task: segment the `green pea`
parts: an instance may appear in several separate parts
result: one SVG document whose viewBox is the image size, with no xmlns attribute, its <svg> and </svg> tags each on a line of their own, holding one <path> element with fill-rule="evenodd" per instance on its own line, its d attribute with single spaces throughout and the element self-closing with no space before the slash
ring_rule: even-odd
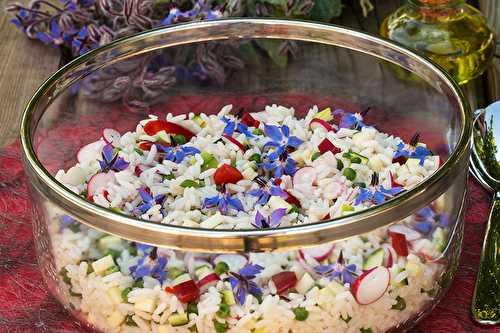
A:
<svg viewBox="0 0 500 333">
<path fill-rule="evenodd" d="M 350 163 L 357 164 L 361 164 L 362 161 L 361 158 L 354 156 L 355 157 L 351 157 L 350 161 L 352 162 Z"/>
<path fill-rule="evenodd" d="M 193 303 L 188 303 L 187 308 L 187 312 L 189 313 L 193 313 L 198 314 L 198 311 L 197 304 Z"/>
<path fill-rule="evenodd" d="M 292 310 L 295 315 L 295 319 L 299 321 L 304 321 L 308 318 L 309 314 L 309 312 L 303 307 L 299 307 L 292 309 Z"/>
<path fill-rule="evenodd" d="M 221 261 L 217 263 L 214 269 L 214 270 L 217 275 L 221 275 L 228 272 L 229 271 L 229 267 L 228 264 L 222 261 Z"/>
<path fill-rule="evenodd" d="M 178 134 L 176 136 L 175 134 L 173 138 L 176 144 L 181 145 L 185 144 L 187 141 L 186 137 L 182 135 Z"/>
<path fill-rule="evenodd" d="M 353 181 L 356 177 L 356 171 L 354 169 L 347 167 L 349 168 L 347 168 L 343 170 L 343 174 L 348 180 Z"/>
<path fill-rule="evenodd" d="M 142 288 L 144 288 L 144 282 L 142 278 L 137 280 L 134 283 L 133 287 Z"/>
<path fill-rule="evenodd" d="M 343 160 L 337 159 L 337 160 L 337 168 L 340 172 L 344 167 L 344 165 L 342 161 Z"/>
<path fill-rule="evenodd" d="M 313 161 L 320 157 L 322 155 L 319 151 L 314 153 L 313 153 L 311 157 L 312 162 Z"/>
<path fill-rule="evenodd" d="M 403 297 L 397 296 L 396 299 L 396 303 L 393 305 L 392 305 L 391 309 L 402 311 L 403 310 L 406 308 L 406 303 Z"/>
<path fill-rule="evenodd" d="M 216 314 L 221 318 L 225 318 L 229 317 L 230 313 L 230 309 L 229 305 L 225 304 L 226 303 L 223 303 L 219 304 L 219 309 Z"/>
</svg>

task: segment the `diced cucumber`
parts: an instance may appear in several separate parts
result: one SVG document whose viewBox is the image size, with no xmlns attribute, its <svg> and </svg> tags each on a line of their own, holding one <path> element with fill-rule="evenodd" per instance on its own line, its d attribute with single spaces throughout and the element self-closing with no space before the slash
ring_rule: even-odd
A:
<svg viewBox="0 0 500 333">
<path fill-rule="evenodd" d="M 170 280 L 174 280 L 175 279 L 181 275 L 185 273 L 184 269 L 176 267 L 170 267 L 168 270 L 168 277 Z"/>
<path fill-rule="evenodd" d="M 232 290 L 227 290 L 227 289 L 222 291 L 222 299 L 224 303 L 230 306 L 236 304 L 235 298 L 233 293 Z"/>
<path fill-rule="evenodd" d="M 92 267 L 95 273 L 98 274 L 105 272 L 108 269 L 114 266 L 115 266 L 115 264 L 112 256 L 111 255 L 107 255 L 107 256 L 100 259 L 92 263 Z"/>
<path fill-rule="evenodd" d="M 364 262 L 363 265 L 363 270 L 369 270 L 375 267 L 380 266 L 383 264 L 384 257 L 385 251 L 384 253 L 384 249 L 380 248 L 371 253 Z"/>
<path fill-rule="evenodd" d="M 170 315 L 167 320 L 170 325 L 175 327 L 176 326 L 181 326 L 187 324 L 189 321 L 189 319 L 186 313 L 181 313 L 183 314 L 177 313 Z"/>
<path fill-rule="evenodd" d="M 348 204 L 345 204 L 345 203 L 341 205 L 341 211 L 344 212 L 354 211 L 354 207 L 352 205 Z"/>
<path fill-rule="evenodd" d="M 442 252 L 446 249 L 447 241 L 444 229 L 440 227 L 439 227 L 437 228 L 436 228 L 432 235 L 432 242 L 435 246 L 437 251 Z"/>
<path fill-rule="evenodd" d="M 201 152 L 201 156 L 203 160 L 203 165 L 202 163 L 201 170 L 202 172 L 212 168 L 217 168 L 218 164 L 218 162 L 214 155 L 204 151 L 205 152 Z"/>
<path fill-rule="evenodd" d="M 323 110 L 317 113 L 314 117 L 314 118 L 321 119 L 327 122 L 333 120 L 333 115 L 330 107 L 328 107 Z"/>
<path fill-rule="evenodd" d="M 306 272 L 298 282 L 295 288 L 299 293 L 304 294 L 312 288 L 314 287 L 315 283 L 314 279 L 307 273 Z"/>
<path fill-rule="evenodd" d="M 172 282 L 172 285 L 175 286 L 190 280 L 192 280 L 189 274 L 185 273 L 182 274 L 174 279 Z"/>
<path fill-rule="evenodd" d="M 97 245 L 98 250 L 102 253 L 107 253 L 109 249 L 110 250 L 119 251 L 123 250 L 123 244 L 121 239 L 115 236 L 108 235 L 103 237 L 98 240 Z"/>
<path fill-rule="evenodd" d="M 209 274 L 210 274 L 214 271 L 211 268 L 206 265 L 202 265 L 204 266 L 199 267 L 195 270 L 195 274 L 198 279 L 202 279 L 203 278 Z"/>
</svg>

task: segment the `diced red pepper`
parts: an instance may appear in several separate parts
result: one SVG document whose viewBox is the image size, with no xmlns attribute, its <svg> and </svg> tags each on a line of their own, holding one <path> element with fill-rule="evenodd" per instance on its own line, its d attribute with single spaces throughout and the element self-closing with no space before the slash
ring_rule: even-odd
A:
<svg viewBox="0 0 500 333">
<path fill-rule="evenodd" d="M 278 294 L 282 294 L 288 290 L 296 286 L 297 282 L 298 281 L 295 273 L 291 271 L 283 271 L 272 276 L 272 280 L 275 286 L 276 286 L 277 292 Z"/>
<path fill-rule="evenodd" d="M 166 292 L 172 294 L 174 293 L 174 291 L 173 287 L 167 286 L 165 289 Z"/>
<path fill-rule="evenodd" d="M 184 303 L 188 303 L 196 300 L 199 296 L 199 289 L 195 282 L 193 280 L 189 280 L 174 286 L 172 289 L 172 292 L 179 300 L 180 301 Z M 165 290 L 168 292 L 166 288 Z"/>
<path fill-rule="evenodd" d="M 322 221 L 331 219 L 331 217 L 329 213 L 327 213 L 322 219 Z"/>
<path fill-rule="evenodd" d="M 226 134 L 223 134 L 222 137 L 223 137 L 238 147 L 241 151 L 245 152 L 247 148 L 247 147 L 234 138 Z"/>
<path fill-rule="evenodd" d="M 148 141 L 144 141 L 140 143 L 138 147 L 140 147 L 138 148 L 145 151 L 149 151 L 154 143 L 155 142 Z"/>
<path fill-rule="evenodd" d="M 250 113 L 245 113 L 241 119 L 241 123 L 242 123 L 250 127 L 253 127 L 258 128 L 260 124 L 260 122 L 252 117 Z"/>
<path fill-rule="evenodd" d="M 334 145 L 331 141 L 326 138 L 318 145 L 318 149 L 321 154 L 323 154 L 327 152 L 327 151 L 331 151 L 334 155 L 342 151 Z"/>
<path fill-rule="evenodd" d="M 159 132 L 163 130 L 167 133 L 177 135 L 182 135 L 189 141 L 195 134 L 189 130 L 177 124 L 170 122 L 162 120 L 152 120 L 147 123 L 144 127 L 144 132 L 148 135 L 152 136 Z"/>
<path fill-rule="evenodd" d="M 392 246 L 397 254 L 404 257 L 408 256 L 409 252 L 408 251 L 408 247 L 405 235 L 400 233 L 389 231 L 389 235 L 391 239 Z"/>
<path fill-rule="evenodd" d="M 215 171 L 214 176 L 214 182 L 218 185 L 230 183 L 234 183 L 234 184 L 243 179 L 243 176 L 240 171 L 233 167 L 227 164 L 223 164 Z"/>
<path fill-rule="evenodd" d="M 397 158 L 393 158 L 392 161 L 392 163 L 399 163 L 401 165 L 405 164 L 408 158 L 404 156 L 398 156 Z"/>
<path fill-rule="evenodd" d="M 289 192 L 285 190 L 285 191 L 288 195 L 288 197 L 284 200 L 290 204 L 296 205 L 296 206 L 300 208 L 301 206 L 300 200 L 298 199 Z"/>
</svg>

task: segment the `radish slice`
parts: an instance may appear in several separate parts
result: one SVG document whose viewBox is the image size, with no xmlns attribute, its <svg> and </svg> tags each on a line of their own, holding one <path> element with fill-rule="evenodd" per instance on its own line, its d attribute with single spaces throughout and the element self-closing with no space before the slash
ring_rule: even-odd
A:
<svg viewBox="0 0 500 333">
<path fill-rule="evenodd" d="M 305 189 L 310 189 L 313 185 L 316 180 L 317 175 L 315 169 L 312 167 L 307 166 L 297 170 L 293 177 L 293 184 L 294 188 Z"/>
<path fill-rule="evenodd" d="M 244 145 L 234 138 L 226 134 L 224 134 L 221 136 L 238 147 L 241 151 L 245 152 L 246 151 L 246 147 Z"/>
<path fill-rule="evenodd" d="M 109 183 L 113 183 L 115 181 L 115 177 L 114 172 L 111 171 L 107 173 L 98 173 L 92 176 L 89 181 L 87 185 L 87 192 L 88 198 L 89 198 L 96 194 L 101 190 L 106 187 Z"/>
<path fill-rule="evenodd" d="M 401 234 L 405 235 L 407 241 L 412 241 L 417 239 L 422 238 L 422 236 L 419 232 L 408 227 L 404 225 L 398 224 L 396 224 L 389 227 L 389 233 L 392 232 Z"/>
<path fill-rule="evenodd" d="M 325 121 L 326 120 L 315 118 L 314 118 L 310 121 L 309 125 L 312 131 L 313 131 L 317 128 L 322 128 L 326 130 L 327 131 L 331 131 L 333 130 L 332 126 Z"/>
<path fill-rule="evenodd" d="M 248 259 L 245 256 L 237 254 L 221 254 L 223 255 L 218 255 L 214 260 L 215 265 L 220 262 L 225 262 L 229 267 L 230 271 L 237 272 L 242 268 L 248 263 Z"/>
<path fill-rule="evenodd" d="M 397 259 L 397 254 L 393 247 L 387 244 L 382 244 L 382 248 L 384 249 L 385 255 L 384 266 L 388 268 L 392 267 L 395 262 Z"/>
<path fill-rule="evenodd" d="M 390 279 L 390 272 L 387 268 L 382 266 L 379 266 L 367 271 L 362 274 L 354 283 L 352 287 L 352 293 L 358 303 L 362 305 L 367 305 L 372 303 L 376 301 L 382 297 L 385 293 L 389 285 Z"/>
<path fill-rule="evenodd" d="M 307 256 L 313 257 L 316 261 L 320 262 L 328 258 L 334 249 L 336 247 L 332 244 L 322 244 L 322 245 L 310 248 L 304 249 L 299 250 L 299 255 L 305 260 L 307 260 Z"/>
<path fill-rule="evenodd" d="M 118 144 L 121 137 L 120 133 L 113 129 L 107 128 L 103 130 L 102 135 L 103 138 L 105 142 L 114 145 L 112 146 L 116 146 Z"/>
<path fill-rule="evenodd" d="M 94 161 L 101 158 L 102 150 L 106 143 L 104 140 L 100 140 L 86 145 L 81 148 L 80 149 L 77 154 L 77 159 L 79 163 L 84 163 L 92 161 Z"/>
<path fill-rule="evenodd" d="M 218 275 L 214 273 L 210 273 L 212 274 L 209 274 L 197 282 L 197 285 L 200 290 L 200 292 L 203 292 L 207 290 L 212 286 L 215 286 L 220 279 Z"/>
</svg>

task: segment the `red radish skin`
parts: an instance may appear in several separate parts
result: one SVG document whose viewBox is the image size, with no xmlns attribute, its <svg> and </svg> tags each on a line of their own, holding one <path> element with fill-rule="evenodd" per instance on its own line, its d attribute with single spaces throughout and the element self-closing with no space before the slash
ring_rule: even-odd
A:
<svg viewBox="0 0 500 333">
<path fill-rule="evenodd" d="M 299 250 L 299 255 L 304 259 L 305 259 L 305 255 L 309 255 L 310 256 L 319 262 L 320 262 L 327 259 L 331 254 L 335 247 L 331 244 L 324 244 L 322 245 L 310 248 L 304 249 Z"/>
<path fill-rule="evenodd" d="M 322 155 L 328 151 L 331 151 L 334 155 L 342 151 L 334 145 L 331 141 L 326 138 L 318 145 L 318 149 Z"/>
<path fill-rule="evenodd" d="M 294 288 L 298 281 L 295 273 L 291 271 L 283 271 L 272 276 L 272 280 L 276 288 L 277 292 L 277 294 L 282 294 L 292 288 Z"/>
<path fill-rule="evenodd" d="M 148 141 L 144 141 L 140 143 L 138 147 L 142 150 L 147 151 L 148 151 L 152 148 L 151 147 L 154 143 L 155 142 Z"/>
<path fill-rule="evenodd" d="M 114 172 L 111 171 L 107 173 L 98 173 L 92 176 L 89 181 L 87 185 L 87 196 L 89 199 L 99 192 L 99 190 L 103 189 L 107 185 L 115 180 Z"/>
<path fill-rule="evenodd" d="M 322 119 L 314 118 L 310 121 L 309 125 L 312 131 L 313 129 L 313 132 L 315 128 L 320 127 L 324 128 L 327 131 L 333 131 L 333 127 L 324 120 Z"/>
<path fill-rule="evenodd" d="M 403 234 L 389 231 L 389 235 L 391 239 L 392 246 L 399 257 L 400 256 L 405 257 L 409 254 L 408 250 L 408 246 L 406 238 L 407 237 Z"/>
<path fill-rule="evenodd" d="M 392 163 L 399 163 L 401 165 L 405 164 L 408 158 L 404 156 L 400 156 L 396 158 L 394 158 L 392 159 Z"/>
<path fill-rule="evenodd" d="M 392 267 L 395 262 L 397 259 L 397 254 L 393 247 L 387 244 L 383 244 L 382 247 L 383 248 L 385 253 L 384 266 L 388 268 Z"/>
<path fill-rule="evenodd" d="M 234 138 L 226 134 L 224 134 L 221 136 L 230 142 L 235 145 L 243 152 L 245 152 L 246 151 L 246 147 L 244 145 Z"/>
<path fill-rule="evenodd" d="M 198 287 L 194 281 L 193 280 L 189 280 L 174 286 L 172 289 L 172 293 L 183 303 L 188 303 L 194 301 L 199 297 L 199 293 L 200 291 Z"/>
<path fill-rule="evenodd" d="M 160 120 L 154 120 L 147 122 L 144 126 L 144 131 L 147 135 L 152 136 L 161 131 L 164 130 L 166 133 L 176 135 L 182 135 L 189 141 L 195 134 L 189 130 L 177 124 L 168 121 Z"/>
<path fill-rule="evenodd" d="M 206 290 L 211 286 L 215 285 L 220 279 L 218 275 L 214 273 L 210 273 L 196 283 L 198 287 L 202 292 Z"/>
<path fill-rule="evenodd" d="M 385 267 L 381 266 L 377 266 L 365 272 L 359 276 L 352 286 L 351 291 L 354 297 L 359 304 L 364 305 L 372 304 L 381 298 L 387 290 L 390 282 L 390 271 Z"/>
<path fill-rule="evenodd" d="M 78 151 L 77 155 L 77 159 L 79 163 L 83 163 L 99 159 L 101 156 L 102 150 L 106 143 L 104 140 L 98 140 L 100 141 L 93 142 L 84 146 Z"/>
<path fill-rule="evenodd" d="M 393 174 L 391 173 L 393 172 L 389 172 L 390 175 L 391 185 L 392 188 L 397 187 L 403 187 L 403 185 L 398 183 L 395 179 Z"/>
<path fill-rule="evenodd" d="M 260 122 L 253 118 L 250 113 L 245 113 L 241 119 L 241 121 L 240 122 L 250 127 L 253 127 L 258 128 L 260 124 Z"/>
<path fill-rule="evenodd" d="M 243 176 L 240 171 L 233 167 L 227 164 L 223 164 L 215 171 L 214 176 L 214 180 L 215 184 L 220 185 L 230 183 L 236 184 L 239 181 L 243 179 Z"/>
<path fill-rule="evenodd" d="M 300 208 L 301 206 L 300 200 L 294 196 L 288 191 L 285 190 L 285 191 L 288 195 L 288 196 L 285 200 L 287 203 L 292 204 Z"/>
<path fill-rule="evenodd" d="M 102 130 L 102 136 L 105 142 L 114 146 L 115 146 L 118 144 L 121 137 L 120 133 L 113 129 L 107 128 Z"/>
<path fill-rule="evenodd" d="M 416 240 L 422 238 L 422 234 L 421 234 L 417 231 L 404 225 L 400 224 L 394 224 L 389 227 L 389 232 L 393 232 L 398 233 L 405 235 L 407 241 L 411 241 Z"/>
</svg>

